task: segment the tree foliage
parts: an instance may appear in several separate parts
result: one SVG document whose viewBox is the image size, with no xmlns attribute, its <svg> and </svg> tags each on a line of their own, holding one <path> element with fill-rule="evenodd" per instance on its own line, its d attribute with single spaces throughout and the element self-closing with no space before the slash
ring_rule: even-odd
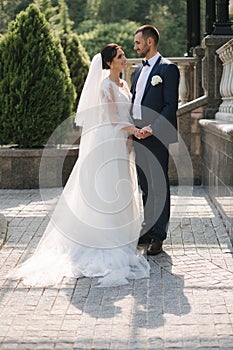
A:
<svg viewBox="0 0 233 350">
<path fill-rule="evenodd" d="M 124 48 L 128 57 L 136 57 L 133 47 L 133 42 L 134 32 L 137 27 L 146 23 L 155 25 L 160 30 L 161 38 L 159 49 L 164 56 L 183 56 L 186 49 L 186 31 L 183 29 L 186 28 L 186 0 L 179 0 L 175 1 L 169 0 L 147 0 L 146 5 L 144 0 L 138 0 L 134 1 L 128 0 L 126 6 L 124 0 L 120 0 L 116 2 L 105 0 L 87 0 L 85 16 L 86 20 L 81 22 L 77 28 L 81 40 L 90 56 L 97 52 L 103 44 L 114 41 L 122 45 Z"/>
<path fill-rule="evenodd" d="M 66 2 L 68 6 L 70 19 L 74 22 L 73 28 L 76 30 L 80 23 L 86 19 L 86 12 L 87 0 L 66 0 Z"/>
<path fill-rule="evenodd" d="M 153 24 L 159 29 L 160 35 L 160 40 L 159 49 L 163 55 L 167 57 L 176 56 L 183 56 L 186 51 L 186 31 L 183 29 L 186 28 L 186 1 L 180 0 L 175 2 L 170 0 L 166 0 L 167 4 L 164 4 L 164 1 L 160 1 L 161 3 L 160 5 L 157 3 L 151 6 L 151 9 L 148 15 L 149 17 L 149 21 Z"/>
<path fill-rule="evenodd" d="M 52 7 L 52 1 L 50 0 L 34 0 L 34 3 L 40 10 L 45 16 L 46 20 L 50 23 L 53 24 L 53 20 L 54 16 L 56 16 L 58 10 L 58 6 L 54 7 L 53 5 Z"/>
<path fill-rule="evenodd" d="M 64 0 L 58 0 L 58 4 L 56 7 L 52 7 L 52 3 L 51 0 L 34 0 L 37 5 L 46 16 L 47 20 L 51 25 L 51 27 L 54 32 L 58 37 L 61 42 L 62 47 L 67 60 L 68 65 L 70 72 L 71 79 L 76 91 L 76 95 L 75 110 L 88 72 L 90 62 L 89 56 L 81 43 L 77 34 L 72 31 L 72 27 L 74 22 L 70 20 L 68 6 Z"/>
<path fill-rule="evenodd" d="M 74 33 L 66 34 L 61 35 L 61 42 L 67 61 L 70 72 L 71 79 L 76 91 L 76 96 L 75 109 L 76 109 L 81 93 L 87 74 L 89 69 L 90 61 L 89 57 L 86 51 L 80 41 L 78 35 Z"/>
<path fill-rule="evenodd" d="M 138 26 L 147 23 L 153 24 L 159 29 L 161 36 L 160 50 L 163 55 L 168 56 L 183 56 L 186 50 L 186 0 L 146 0 L 129 0 L 120 0 L 116 1 L 102 0 L 62 0 L 67 6 L 69 13 L 69 18 L 74 22 L 72 26 L 73 30 L 78 34 L 82 34 L 82 42 L 87 50 L 89 55 L 92 56 L 94 52 L 97 52 L 103 43 L 109 42 L 109 38 L 114 38 L 110 41 L 117 41 L 125 48 L 127 44 L 128 57 L 135 57 L 136 55 L 132 48 L 133 46 L 133 34 L 135 26 L 134 23 L 130 33 L 129 27 L 133 22 Z M 19 11 L 21 5 L 24 9 L 32 0 L 2 0 L 5 8 L 4 17 L 6 22 Z M 60 10 L 56 11 L 56 15 L 61 19 L 61 0 L 34 0 L 38 2 L 50 3 L 54 9 L 60 6 Z M 118 41 L 122 39 L 122 35 L 116 33 L 120 33 L 126 29 L 125 37 L 131 35 L 131 43 L 127 40 L 123 38 L 123 42 Z M 88 29 L 87 23 L 91 22 L 97 26 L 94 29 L 92 24 Z M 95 36 L 97 32 L 101 35 L 108 33 L 106 37 Z M 92 40 L 92 37 L 97 39 L 96 46 Z M 0 25 L 0 32 L 4 33 L 7 29 L 2 29 Z M 91 41 L 90 44 L 87 39 L 89 37 Z M 82 32 L 85 26 L 86 32 Z M 112 33 L 109 31 L 114 30 Z M 106 29 L 103 29 L 104 25 Z"/>
<path fill-rule="evenodd" d="M 31 4 L 33 0 L 13 0 L 15 1 L 9 0 L 1 0 L 0 5 L 0 32 L 4 34 L 7 30 L 8 24 L 11 20 L 15 19 L 16 15 L 21 11 L 25 10 L 29 4 Z"/>
<path fill-rule="evenodd" d="M 118 23 L 114 23 L 104 24 L 100 22 L 95 22 L 94 26 L 89 27 L 90 21 L 83 22 L 82 31 L 86 27 L 91 29 L 79 35 L 80 39 L 87 51 L 92 58 L 96 53 L 100 51 L 103 46 L 107 44 L 112 42 L 117 43 L 122 46 L 128 58 L 135 57 L 135 53 L 133 50 L 133 34 L 138 26 L 137 22 L 123 20 Z"/>
<path fill-rule="evenodd" d="M 0 123 L 1 127 L 0 140 L 0 144 L 16 143 L 21 147 L 36 147 L 44 145 L 48 138 L 54 130 L 60 123 L 71 115 L 75 96 L 73 85 L 70 78 L 67 63 L 59 42 L 55 39 L 44 17 L 35 5 L 30 5 L 26 11 L 20 13 L 17 17 L 15 21 L 11 23 L 8 32 L 0 42 Z"/>
<path fill-rule="evenodd" d="M 102 21 L 104 23 L 109 23 L 118 22 L 122 20 L 122 13 L 124 13 L 124 19 L 131 19 L 133 20 L 132 14 L 135 13 L 136 5 L 137 7 L 137 2 L 135 1 L 127 1 L 127 5 L 126 6 L 125 0 L 112 1 L 106 0 L 102 0 L 99 5 L 98 14 L 98 19 Z"/>
<path fill-rule="evenodd" d="M 68 7 L 65 1 L 66 0 L 58 0 L 57 13 L 52 17 L 53 23 L 53 25 L 52 26 L 54 31 L 59 34 L 63 34 L 63 33 L 67 34 L 71 32 L 74 22 L 71 19 L 70 20 Z"/>
</svg>

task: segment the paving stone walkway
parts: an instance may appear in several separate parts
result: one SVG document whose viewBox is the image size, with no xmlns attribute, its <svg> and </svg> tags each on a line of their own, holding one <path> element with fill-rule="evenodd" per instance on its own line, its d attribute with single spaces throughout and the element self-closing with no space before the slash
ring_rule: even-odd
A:
<svg viewBox="0 0 233 350">
<path fill-rule="evenodd" d="M 47 350 L 85 349 L 102 350 L 109 349 L 124 350 L 149 349 L 160 350 L 164 349 L 207 350 L 233 350 L 233 250 L 224 224 L 215 208 L 202 188 L 180 188 L 172 187 L 172 215 L 169 235 L 164 248 L 164 252 L 155 257 L 150 257 L 151 271 L 150 279 L 132 281 L 126 286 L 111 288 L 97 288 L 93 280 L 87 278 L 73 279 L 64 278 L 59 287 L 45 288 L 27 288 L 18 281 L 7 280 L 4 276 L 20 260 L 26 259 L 34 250 L 48 222 L 46 207 L 42 201 L 38 190 L 0 190 L 0 211 L 8 219 L 8 228 L 7 239 L 0 252 L 1 294 L 0 313 L 0 349 L 19 350 Z"/>
</svg>

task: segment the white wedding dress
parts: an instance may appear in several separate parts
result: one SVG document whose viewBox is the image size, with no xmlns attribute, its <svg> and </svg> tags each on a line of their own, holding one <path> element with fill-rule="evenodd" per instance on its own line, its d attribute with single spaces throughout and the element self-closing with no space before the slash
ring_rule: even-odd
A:
<svg viewBox="0 0 233 350">
<path fill-rule="evenodd" d="M 149 264 L 143 255 L 138 252 L 136 247 L 143 219 L 143 209 L 141 197 L 138 187 L 134 155 L 134 151 L 128 152 L 127 143 L 128 132 L 122 130 L 123 127 L 132 124 L 129 111 L 130 105 L 130 94 L 127 84 L 122 80 L 124 86 L 120 88 L 108 78 L 100 80 L 100 103 L 95 107 L 90 104 L 90 108 L 85 110 L 79 109 L 77 123 L 83 125 L 79 156 L 60 198 L 45 232 L 35 252 L 31 258 L 9 272 L 8 277 L 13 278 L 22 278 L 24 284 L 34 286 L 43 286 L 54 285 L 60 282 L 64 276 L 69 277 L 98 277 L 97 286 L 115 286 L 127 284 L 129 279 L 149 278 Z"/>
</svg>

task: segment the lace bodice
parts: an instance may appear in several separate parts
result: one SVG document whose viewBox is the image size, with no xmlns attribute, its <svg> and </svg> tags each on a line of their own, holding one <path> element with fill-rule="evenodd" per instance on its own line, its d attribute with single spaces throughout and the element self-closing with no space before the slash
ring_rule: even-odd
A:
<svg viewBox="0 0 233 350">
<path fill-rule="evenodd" d="M 131 101 L 131 94 L 128 86 L 125 80 L 121 80 L 122 86 L 123 87 L 119 87 L 115 82 L 113 82 L 109 77 L 102 82 L 101 89 L 101 102 L 103 105 L 103 115 L 104 121 L 109 121 L 113 124 L 120 126 L 122 128 L 125 126 L 132 125 L 134 124 L 130 115 Z"/>
<path fill-rule="evenodd" d="M 126 81 L 121 79 L 121 82 L 122 86 L 119 86 L 108 77 L 102 82 L 101 89 L 101 98 L 103 103 L 116 102 L 130 102 L 132 96 L 129 89 L 128 85 Z"/>
</svg>

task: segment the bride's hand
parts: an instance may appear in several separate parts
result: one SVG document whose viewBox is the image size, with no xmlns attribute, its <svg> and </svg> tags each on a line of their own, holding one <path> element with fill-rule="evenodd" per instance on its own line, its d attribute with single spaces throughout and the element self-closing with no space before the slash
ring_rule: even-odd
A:
<svg viewBox="0 0 233 350">
<path fill-rule="evenodd" d="M 127 139 L 127 144 L 126 144 L 128 151 L 129 155 L 130 154 L 133 148 L 133 140 L 131 136 L 130 135 Z"/>
</svg>

